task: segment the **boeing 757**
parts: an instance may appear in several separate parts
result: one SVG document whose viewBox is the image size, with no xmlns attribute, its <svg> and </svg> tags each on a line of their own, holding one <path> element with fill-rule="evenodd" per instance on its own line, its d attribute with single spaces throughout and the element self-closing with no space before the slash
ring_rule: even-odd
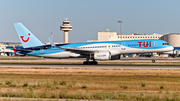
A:
<svg viewBox="0 0 180 101">
<path fill-rule="evenodd" d="M 50 39 L 50 41 L 51 45 L 46 45 L 44 44 L 29 31 L 22 23 L 18 22 L 19 23 L 14 23 L 15 28 L 17 32 L 19 38 L 22 44 L 24 49 L 13 49 L 17 52 L 21 54 L 49 58 L 59 58 L 57 59 L 66 58 L 86 58 L 86 61 L 83 62 L 83 64 L 92 64 L 97 65 L 97 60 L 116 60 L 120 59 L 121 54 L 131 54 L 146 53 L 150 53 L 165 52 L 172 51 L 174 48 L 165 41 L 161 40 L 154 39 L 140 40 L 126 40 L 114 41 L 94 42 L 73 43 L 57 44 L 53 44 Z M 153 57 L 152 62 L 155 62 L 155 60 Z M 93 61 L 88 61 L 91 60 Z"/>
</svg>

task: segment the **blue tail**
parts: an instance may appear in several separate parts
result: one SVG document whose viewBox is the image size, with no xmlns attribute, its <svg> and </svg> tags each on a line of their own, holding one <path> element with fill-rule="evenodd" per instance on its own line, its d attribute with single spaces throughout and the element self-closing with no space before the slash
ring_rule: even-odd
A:
<svg viewBox="0 0 180 101">
<path fill-rule="evenodd" d="M 40 46 L 44 45 L 41 41 L 34 36 L 22 23 L 18 22 L 19 23 L 14 23 L 14 26 L 16 30 L 22 44 L 24 48 L 27 48 Z"/>
</svg>

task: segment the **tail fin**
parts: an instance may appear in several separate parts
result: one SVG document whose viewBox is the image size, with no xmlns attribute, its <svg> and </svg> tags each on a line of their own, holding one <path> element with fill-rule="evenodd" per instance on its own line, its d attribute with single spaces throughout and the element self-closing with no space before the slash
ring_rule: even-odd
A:
<svg viewBox="0 0 180 101">
<path fill-rule="evenodd" d="M 13 44 L 13 49 L 16 49 L 14 45 Z M 13 51 L 16 52 L 16 50 Z"/>
<path fill-rule="evenodd" d="M 40 39 L 38 39 L 25 27 L 22 23 L 18 22 L 19 23 L 14 23 L 14 26 L 19 37 L 22 44 L 24 48 L 28 48 L 33 47 L 45 45 L 40 41 L 38 40 Z"/>
</svg>

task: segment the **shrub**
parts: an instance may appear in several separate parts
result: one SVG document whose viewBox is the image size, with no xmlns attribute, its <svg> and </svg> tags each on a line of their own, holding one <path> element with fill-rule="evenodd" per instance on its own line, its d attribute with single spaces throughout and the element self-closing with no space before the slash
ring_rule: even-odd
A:
<svg viewBox="0 0 180 101">
<path fill-rule="evenodd" d="M 164 89 L 164 86 L 160 86 L 160 89 Z"/>
<path fill-rule="evenodd" d="M 126 89 L 129 87 L 122 85 L 124 86 L 120 86 L 121 88 Z"/>
<path fill-rule="evenodd" d="M 145 87 L 145 83 L 142 83 L 141 86 L 144 87 Z"/>
<path fill-rule="evenodd" d="M 38 87 L 41 87 L 40 83 L 38 81 Z"/>
<path fill-rule="evenodd" d="M 28 83 L 23 83 L 25 84 L 21 87 L 27 87 L 28 85 Z"/>
<path fill-rule="evenodd" d="M 62 85 L 66 85 L 66 81 L 62 81 L 58 84 Z"/>
<path fill-rule="evenodd" d="M 5 84 L 8 85 L 12 84 L 12 81 L 6 81 Z"/>
<path fill-rule="evenodd" d="M 85 85 L 84 86 L 80 87 L 84 89 L 88 87 Z"/>
<path fill-rule="evenodd" d="M 125 86 L 122 88 L 126 89 L 129 87 Z"/>
</svg>

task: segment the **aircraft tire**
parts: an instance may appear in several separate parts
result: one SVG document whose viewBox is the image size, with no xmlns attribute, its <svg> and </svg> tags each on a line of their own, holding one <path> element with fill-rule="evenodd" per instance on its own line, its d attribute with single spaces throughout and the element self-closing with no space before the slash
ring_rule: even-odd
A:
<svg viewBox="0 0 180 101">
<path fill-rule="evenodd" d="M 152 63 L 155 63 L 155 60 L 152 60 Z"/>
<path fill-rule="evenodd" d="M 97 65 L 99 63 L 97 61 L 93 61 L 89 62 L 85 61 L 84 60 L 83 65 Z"/>
<path fill-rule="evenodd" d="M 84 60 L 83 65 L 88 65 L 88 63 L 89 62 L 85 61 Z"/>
<path fill-rule="evenodd" d="M 99 63 L 96 61 L 92 63 L 95 65 L 97 65 Z"/>
</svg>

